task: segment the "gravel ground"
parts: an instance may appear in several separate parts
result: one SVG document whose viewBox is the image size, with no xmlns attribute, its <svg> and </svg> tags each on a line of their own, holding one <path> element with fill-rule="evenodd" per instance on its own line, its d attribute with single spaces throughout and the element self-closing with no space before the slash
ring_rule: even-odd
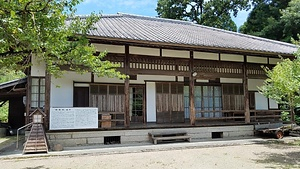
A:
<svg viewBox="0 0 300 169">
<path fill-rule="evenodd" d="M 48 168 L 59 169 L 89 169 L 94 168 L 109 169 L 113 168 L 118 169 L 136 168 L 141 169 L 183 169 L 181 168 L 196 169 L 202 168 L 209 169 L 221 168 L 242 169 L 281 168 L 287 169 L 292 168 L 300 168 L 300 146 L 291 146 L 286 144 L 270 143 L 257 144 L 253 144 L 215 147 L 203 148 L 193 148 L 176 150 L 156 151 L 150 151 L 130 153 L 110 154 L 99 154 L 95 153 L 91 154 L 80 154 L 63 156 L 24 158 L 0 159 L 0 169 L 44 169 Z"/>
</svg>

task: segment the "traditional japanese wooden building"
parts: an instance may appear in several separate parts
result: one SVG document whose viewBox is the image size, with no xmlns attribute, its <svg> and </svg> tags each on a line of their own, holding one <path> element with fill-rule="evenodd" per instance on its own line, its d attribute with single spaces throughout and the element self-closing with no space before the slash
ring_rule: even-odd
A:
<svg viewBox="0 0 300 169">
<path fill-rule="evenodd" d="M 185 129 L 194 139 L 211 138 L 214 133 L 216 137 L 245 136 L 253 134 L 253 123 L 279 121 L 280 115 L 277 103 L 272 100 L 266 98 L 259 93 L 257 86 L 261 86 L 266 76 L 261 66 L 267 66 L 271 68 L 280 60 L 279 56 L 293 58 L 293 53 L 297 49 L 295 45 L 229 31 L 203 26 L 189 22 L 124 14 L 104 15 L 95 25 L 97 29 L 90 31 L 88 37 L 99 53 L 107 50 L 106 60 L 120 64 L 118 70 L 130 76 L 126 81 L 114 78 L 94 76 L 91 72 L 82 75 L 66 70 L 62 78 L 57 79 L 45 74 L 45 65 L 33 57 L 31 70 L 28 80 L 26 115 L 26 123 L 29 123 L 29 114 L 37 108 L 43 108 L 46 114 L 45 125 L 50 142 L 66 144 L 67 140 L 73 145 L 105 143 L 105 139 L 112 137 L 123 142 L 138 142 L 148 140 L 147 132 L 162 129 L 166 130 Z"/>
</svg>

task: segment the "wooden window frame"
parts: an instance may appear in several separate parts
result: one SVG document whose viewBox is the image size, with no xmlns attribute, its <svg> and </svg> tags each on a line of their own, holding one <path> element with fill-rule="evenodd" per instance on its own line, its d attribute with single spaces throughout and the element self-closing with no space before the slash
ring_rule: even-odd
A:
<svg viewBox="0 0 300 169">
<path fill-rule="evenodd" d="M 30 96 L 30 108 L 43 108 L 45 105 L 45 96 L 46 91 L 45 84 L 45 77 L 32 77 L 30 78 L 31 86 L 30 91 L 31 89 Z M 38 99 L 37 101 L 33 101 L 32 94 L 37 94 Z M 36 87 L 36 85 L 38 89 L 37 93 L 33 93 L 33 87 Z M 37 85 L 35 84 L 33 84 L 33 79 L 37 79 L 38 83 Z M 44 93 L 41 92 L 42 86 L 44 87 Z M 38 104 L 36 105 L 38 106 L 33 107 L 33 102 Z M 44 85 L 41 84 L 41 81 L 44 80 Z M 41 95 L 44 94 L 44 98 L 42 100 Z M 42 101 L 44 104 L 44 105 L 41 105 Z"/>
</svg>

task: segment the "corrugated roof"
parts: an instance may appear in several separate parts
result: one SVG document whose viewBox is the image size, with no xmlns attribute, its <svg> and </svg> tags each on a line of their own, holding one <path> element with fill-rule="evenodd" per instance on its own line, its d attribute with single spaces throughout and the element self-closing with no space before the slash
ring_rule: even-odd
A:
<svg viewBox="0 0 300 169">
<path fill-rule="evenodd" d="M 262 52 L 281 54 L 292 54 L 298 49 L 295 45 L 278 41 L 243 34 L 219 29 L 204 26 L 190 22 L 159 18 L 149 17 L 127 14 L 121 14 L 119 13 L 115 15 L 103 15 L 101 19 L 95 24 L 96 29 L 89 32 L 89 35 L 98 37 L 111 38 L 123 40 L 132 40 L 173 44 L 178 44 L 203 47 L 208 47 L 224 49 L 239 50 Z"/>
<path fill-rule="evenodd" d="M 15 86 L 16 85 L 24 83 L 27 83 L 27 77 L 20 79 L 18 79 L 2 83 L 0 83 L 0 89 L 2 89 Z"/>
</svg>

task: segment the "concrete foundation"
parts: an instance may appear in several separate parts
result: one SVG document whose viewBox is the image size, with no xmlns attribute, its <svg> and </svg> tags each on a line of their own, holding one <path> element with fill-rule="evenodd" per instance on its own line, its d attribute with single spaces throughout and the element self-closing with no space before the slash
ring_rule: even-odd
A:
<svg viewBox="0 0 300 169">
<path fill-rule="evenodd" d="M 220 133 L 220 138 L 241 137 L 246 137 L 253 136 L 254 132 L 253 131 L 253 125 L 243 125 L 241 126 L 233 126 L 211 127 L 203 127 L 181 128 L 154 129 L 147 129 L 125 130 L 103 131 L 90 131 L 84 132 L 80 131 L 76 132 L 48 132 L 47 135 L 48 140 L 51 146 L 58 144 L 60 144 L 64 147 L 83 146 L 91 145 L 104 144 L 104 138 L 106 137 L 119 136 L 121 144 L 147 143 L 149 142 L 148 133 L 150 132 L 183 131 L 187 132 L 189 136 L 191 136 L 192 140 L 200 141 L 206 139 L 212 139 L 212 133 L 216 132 Z"/>
</svg>

